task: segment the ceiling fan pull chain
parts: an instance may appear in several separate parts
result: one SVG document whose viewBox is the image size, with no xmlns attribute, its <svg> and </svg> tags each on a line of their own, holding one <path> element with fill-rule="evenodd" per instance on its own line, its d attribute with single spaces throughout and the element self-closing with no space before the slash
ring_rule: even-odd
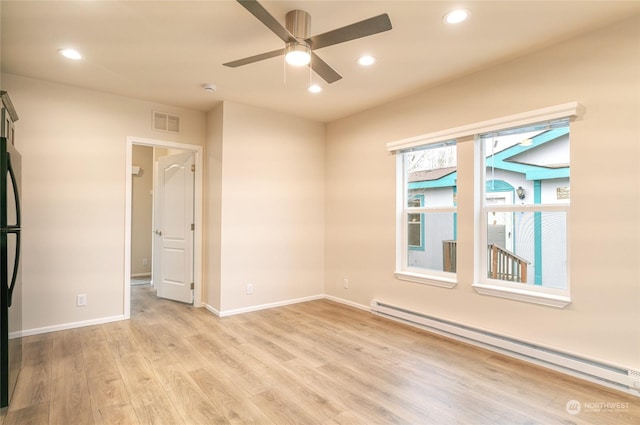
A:
<svg viewBox="0 0 640 425">
<path fill-rule="evenodd" d="M 287 66 L 286 59 L 283 55 L 283 83 L 286 87 L 286 80 L 287 82 L 286 76 L 287 72 Z"/>
</svg>

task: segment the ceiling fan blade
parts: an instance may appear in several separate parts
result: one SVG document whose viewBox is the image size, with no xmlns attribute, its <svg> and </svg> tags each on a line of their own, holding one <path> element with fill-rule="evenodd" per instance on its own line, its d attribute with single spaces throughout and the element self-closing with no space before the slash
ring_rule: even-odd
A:
<svg viewBox="0 0 640 425">
<path fill-rule="evenodd" d="M 342 78 L 343 77 L 339 74 L 318 56 L 313 52 L 311 52 L 312 57 L 310 65 L 313 70 L 328 83 L 330 84 Z"/>
<path fill-rule="evenodd" d="M 310 44 L 312 49 L 318 49 L 360 38 L 390 30 L 392 27 L 388 14 L 383 14 L 349 25 L 321 34 L 309 38 L 304 41 Z"/>
<path fill-rule="evenodd" d="M 272 51 L 252 56 L 230 62 L 225 63 L 222 65 L 233 68 L 249 64 L 270 58 L 279 56 L 284 54 L 285 49 L 280 49 Z"/>
<path fill-rule="evenodd" d="M 240 4 L 260 21 L 281 39 L 285 42 L 296 41 L 295 37 L 281 24 L 256 0 L 237 0 Z"/>
</svg>

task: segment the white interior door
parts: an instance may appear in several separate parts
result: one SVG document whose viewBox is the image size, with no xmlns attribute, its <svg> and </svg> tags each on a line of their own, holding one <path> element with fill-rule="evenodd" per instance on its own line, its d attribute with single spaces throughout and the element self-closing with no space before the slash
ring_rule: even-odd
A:
<svg viewBox="0 0 640 425">
<path fill-rule="evenodd" d="M 154 220 L 153 281 L 159 297 L 187 303 L 193 303 L 194 266 L 193 268 L 194 234 L 193 228 L 194 218 L 194 155 L 191 151 L 183 154 L 171 155 L 159 158 L 157 162 L 157 170 L 154 188 Z"/>
</svg>

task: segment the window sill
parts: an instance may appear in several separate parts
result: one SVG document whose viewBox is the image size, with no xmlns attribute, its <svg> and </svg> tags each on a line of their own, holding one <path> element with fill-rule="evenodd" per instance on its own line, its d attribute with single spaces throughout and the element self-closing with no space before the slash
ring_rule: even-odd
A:
<svg viewBox="0 0 640 425">
<path fill-rule="evenodd" d="M 433 276 L 405 271 L 397 271 L 393 274 L 395 274 L 396 278 L 400 280 L 424 284 L 440 287 L 449 288 L 449 289 L 454 287 L 457 285 L 457 281 L 455 278 L 451 278 L 442 276 Z"/>
<path fill-rule="evenodd" d="M 477 283 L 472 285 L 478 294 L 510 299 L 525 302 L 559 308 L 564 308 L 571 303 L 570 297 L 559 295 L 544 293 L 523 289 L 506 287 L 481 283 Z"/>
</svg>

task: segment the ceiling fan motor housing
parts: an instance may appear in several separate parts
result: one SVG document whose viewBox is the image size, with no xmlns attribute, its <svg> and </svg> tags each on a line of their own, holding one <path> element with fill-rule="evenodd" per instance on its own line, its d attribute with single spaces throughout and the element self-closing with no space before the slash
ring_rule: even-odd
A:
<svg viewBox="0 0 640 425">
<path fill-rule="evenodd" d="M 311 25 L 311 18 L 310 14 L 303 10 L 291 10 L 286 15 L 286 20 L 285 25 L 287 30 L 299 41 L 305 40 L 310 37 Z"/>
<path fill-rule="evenodd" d="M 285 58 L 288 63 L 295 66 L 303 66 L 309 63 L 311 55 L 311 48 L 309 44 L 305 39 L 310 37 L 311 16 L 306 11 L 300 10 L 292 10 L 286 14 L 285 28 L 294 36 L 296 40 L 287 42 L 285 50 Z"/>
</svg>

